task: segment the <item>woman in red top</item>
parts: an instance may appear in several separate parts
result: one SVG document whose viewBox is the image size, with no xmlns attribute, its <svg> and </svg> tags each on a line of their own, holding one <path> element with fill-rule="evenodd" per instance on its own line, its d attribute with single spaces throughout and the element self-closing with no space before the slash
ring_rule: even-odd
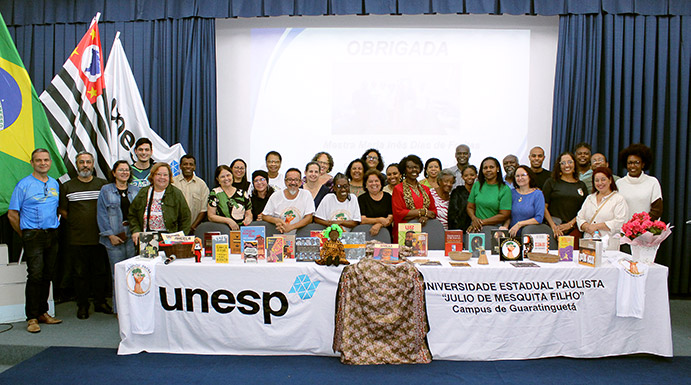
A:
<svg viewBox="0 0 691 385">
<path fill-rule="evenodd" d="M 403 181 L 393 188 L 392 205 L 394 220 L 394 242 L 397 242 L 398 223 L 405 223 L 416 219 L 424 227 L 429 219 L 435 218 L 437 213 L 436 207 L 429 188 L 419 183 L 417 179 L 423 167 L 423 163 L 419 157 L 415 155 L 408 155 L 397 164 L 400 172 L 404 177 Z"/>
</svg>

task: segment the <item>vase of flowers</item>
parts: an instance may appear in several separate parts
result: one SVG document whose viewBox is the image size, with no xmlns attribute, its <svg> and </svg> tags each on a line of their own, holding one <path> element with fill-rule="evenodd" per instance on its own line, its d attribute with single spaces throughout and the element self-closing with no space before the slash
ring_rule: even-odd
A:
<svg viewBox="0 0 691 385">
<path fill-rule="evenodd" d="M 621 227 L 622 234 L 621 243 L 631 244 L 632 257 L 635 262 L 643 262 L 649 264 L 653 264 L 660 244 L 670 235 L 673 227 L 659 220 L 653 221 L 647 212 L 635 213 L 632 218 Z"/>
</svg>

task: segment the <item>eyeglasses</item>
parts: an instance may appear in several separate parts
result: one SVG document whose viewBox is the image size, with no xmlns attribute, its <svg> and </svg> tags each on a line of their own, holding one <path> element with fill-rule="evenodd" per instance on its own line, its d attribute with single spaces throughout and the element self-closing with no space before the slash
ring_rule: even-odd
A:
<svg viewBox="0 0 691 385">
<path fill-rule="evenodd" d="M 641 163 L 641 161 L 639 160 L 635 160 L 633 161 L 629 161 L 628 160 L 627 165 L 640 165 Z"/>
<path fill-rule="evenodd" d="M 573 165 L 574 163 L 574 162 L 570 160 L 568 161 L 561 161 L 559 164 L 563 166 L 569 165 Z"/>
<path fill-rule="evenodd" d="M 254 179 L 254 183 L 268 182 L 267 181 L 266 179 L 262 177 L 257 177 L 259 178 Z"/>
<path fill-rule="evenodd" d="M 373 160 L 371 161 L 378 160 L 380 159 L 376 156 L 367 156 L 366 159 L 369 160 Z"/>
<path fill-rule="evenodd" d="M 297 178 L 286 178 L 285 181 L 288 182 L 300 182 L 300 179 L 299 178 L 295 179 Z"/>
<path fill-rule="evenodd" d="M 328 167 L 329 163 L 328 161 L 317 161 L 318 164 L 323 165 L 327 165 Z"/>
<path fill-rule="evenodd" d="M 340 189 L 349 188 L 349 184 L 335 184 L 334 187 Z"/>
</svg>

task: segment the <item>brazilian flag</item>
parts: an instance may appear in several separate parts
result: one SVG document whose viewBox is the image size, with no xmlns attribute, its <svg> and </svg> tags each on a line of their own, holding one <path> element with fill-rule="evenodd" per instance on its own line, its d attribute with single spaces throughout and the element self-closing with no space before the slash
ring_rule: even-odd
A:
<svg viewBox="0 0 691 385">
<path fill-rule="evenodd" d="M 0 14 L 0 196 L 0 215 L 4 215 L 7 211 L 13 189 L 18 181 L 33 172 L 30 162 L 32 151 L 37 148 L 44 148 L 49 151 L 52 159 L 52 167 L 48 175 L 58 178 L 67 172 L 58 151 L 44 110 L 10 35 L 4 20 Z"/>
</svg>

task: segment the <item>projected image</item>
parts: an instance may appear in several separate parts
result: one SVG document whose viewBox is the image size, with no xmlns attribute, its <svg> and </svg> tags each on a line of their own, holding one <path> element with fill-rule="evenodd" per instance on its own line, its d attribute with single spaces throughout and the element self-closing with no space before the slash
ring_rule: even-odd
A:
<svg viewBox="0 0 691 385">
<path fill-rule="evenodd" d="M 333 118 L 331 129 L 332 134 L 419 135 L 422 128 L 429 135 L 444 135 L 458 133 L 461 122 L 459 110 L 461 89 L 455 85 L 460 84 L 460 74 L 457 66 L 449 63 L 411 63 L 404 65 L 395 65 L 373 62 L 371 63 L 335 63 L 334 72 L 340 75 L 333 78 L 332 99 Z"/>
<path fill-rule="evenodd" d="M 229 25 L 218 34 L 219 76 L 219 162 L 228 162 L 237 156 L 247 160 L 251 169 L 264 168 L 264 155 L 272 149 L 282 153 L 284 167 L 302 167 L 318 151 L 328 151 L 335 160 L 334 172 L 344 171 L 348 163 L 368 148 L 378 148 L 387 165 L 413 152 L 424 160 L 431 157 L 440 157 L 445 168 L 455 165 L 454 153 L 457 144 L 469 144 L 473 153 L 472 164 L 489 155 L 501 158 L 512 153 L 527 162 L 528 147 L 549 144 L 549 124 L 540 123 L 545 130 L 535 137 L 535 119 L 548 122 L 551 116 L 551 93 L 535 99 L 531 76 L 546 76 L 541 82 L 553 82 L 553 73 L 535 72 L 533 65 L 546 61 L 540 57 L 531 58 L 531 29 L 468 28 L 349 28 L 345 27 L 333 28 L 264 28 L 246 27 L 235 30 Z"/>
</svg>

